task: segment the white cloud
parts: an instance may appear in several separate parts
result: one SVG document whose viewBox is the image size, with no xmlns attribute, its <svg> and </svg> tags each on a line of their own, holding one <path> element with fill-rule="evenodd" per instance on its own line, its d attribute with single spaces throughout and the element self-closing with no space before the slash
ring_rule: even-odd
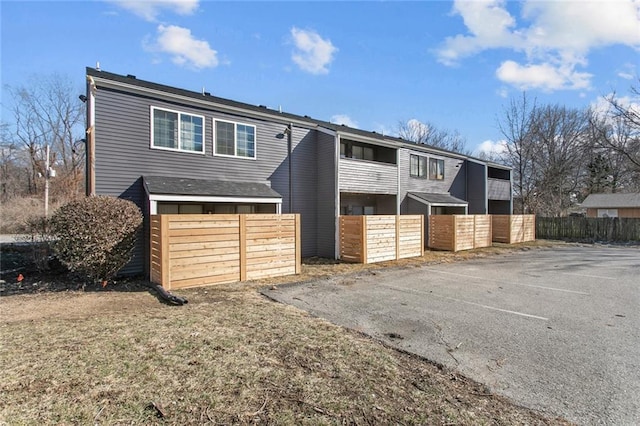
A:
<svg viewBox="0 0 640 426">
<path fill-rule="evenodd" d="M 613 93 L 607 94 L 609 95 L 599 97 L 589 105 L 595 113 L 604 118 L 610 112 L 612 107 L 608 99 L 615 98 L 620 105 L 628 109 L 640 117 L 640 96 L 618 96 Z"/>
<path fill-rule="evenodd" d="M 623 65 L 622 70 L 619 71 L 617 75 L 622 78 L 628 80 L 632 80 L 636 78 L 637 77 L 636 66 L 633 64 L 628 63 Z"/>
<path fill-rule="evenodd" d="M 508 98 L 509 94 L 509 92 L 508 88 L 503 86 L 504 87 L 499 88 L 496 92 L 497 95 L 503 98 Z"/>
<path fill-rule="evenodd" d="M 449 66 L 456 65 L 463 59 L 489 49 L 505 48 L 524 54 L 526 58 L 526 64 L 517 64 L 513 59 L 503 62 L 496 74 L 501 81 L 518 87 L 539 88 L 546 90 L 572 89 L 577 90 L 588 88 L 592 76 L 588 73 L 579 71 L 579 67 L 586 67 L 588 54 L 594 48 L 618 44 L 640 49 L 640 0 L 590 1 L 548 1 L 526 0 L 522 3 L 520 24 L 507 9 L 505 0 L 455 0 L 452 13 L 461 16 L 470 34 L 447 37 L 442 46 L 436 52 L 439 62 Z"/>
<path fill-rule="evenodd" d="M 169 25 L 170 26 L 160 25 L 157 28 L 158 36 L 154 44 L 146 46 L 148 50 L 171 54 L 171 60 L 176 64 L 182 66 L 186 66 L 198 69 L 216 67 L 219 63 L 216 51 L 212 49 L 207 41 L 194 38 L 189 29 L 177 26 Z"/>
<path fill-rule="evenodd" d="M 337 115 L 333 115 L 330 119 L 330 122 L 336 124 L 343 125 L 354 128 L 359 128 L 359 126 L 358 122 L 354 120 L 347 115 L 343 114 L 335 114 Z"/>
<path fill-rule="evenodd" d="M 334 55 L 338 50 L 329 39 L 323 39 L 317 32 L 308 30 L 303 30 L 293 27 L 290 32 L 296 49 L 292 54 L 292 60 L 304 71 L 314 74 L 325 74 L 329 73 L 328 66 L 334 59 Z"/>
<path fill-rule="evenodd" d="M 497 78 L 503 82 L 514 86 L 521 90 L 536 89 L 541 89 L 545 91 L 550 91 L 564 89 L 589 89 L 591 74 L 578 72 L 571 66 L 555 66 L 548 63 L 544 63 L 536 65 L 528 64 L 524 66 L 510 60 L 502 63 L 496 71 Z"/>
<path fill-rule="evenodd" d="M 155 22 L 158 16 L 164 9 L 180 15 L 189 15 L 194 13 L 198 8 L 199 4 L 199 0 L 111 0 L 109 1 L 139 16 L 148 21 Z"/>
<path fill-rule="evenodd" d="M 478 156 L 484 155 L 486 158 L 495 159 L 500 158 L 503 154 L 507 153 L 507 142 L 504 140 L 493 141 L 491 140 L 487 140 L 483 142 L 476 148 L 475 155 Z"/>
</svg>

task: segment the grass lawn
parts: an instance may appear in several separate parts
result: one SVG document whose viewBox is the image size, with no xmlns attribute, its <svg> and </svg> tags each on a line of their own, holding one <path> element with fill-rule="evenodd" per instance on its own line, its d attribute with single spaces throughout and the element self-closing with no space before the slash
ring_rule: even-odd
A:
<svg viewBox="0 0 640 426">
<path fill-rule="evenodd" d="M 0 365 L 4 368 L 0 385 L 0 424 L 167 424 L 436 424 L 503 425 L 568 424 L 560 419 L 549 419 L 487 392 L 484 387 L 438 365 L 392 349 L 365 336 L 312 317 L 299 310 L 270 301 L 256 291 L 257 286 L 284 281 L 268 281 L 177 291 L 190 302 L 180 307 L 163 305 L 147 291 L 128 292 L 116 291 L 82 292 L 49 292 L 0 297 Z M 304 278 L 357 271 L 364 265 L 329 265 L 320 262 L 305 265 Z M 450 254 L 426 254 L 438 261 L 461 259 Z M 493 254 L 499 250 L 476 252 L 476 256 Z M 411 262 L 430 261 L 426 257 Z"/>
</svg>

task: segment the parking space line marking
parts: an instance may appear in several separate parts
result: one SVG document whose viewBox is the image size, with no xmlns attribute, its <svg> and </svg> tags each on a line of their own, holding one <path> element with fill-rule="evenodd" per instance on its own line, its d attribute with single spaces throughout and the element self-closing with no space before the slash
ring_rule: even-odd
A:
<svg viewBox="0 0 640 426">
<path fill-rule="evenodd" d="M 590 295 L 590 293 L 572 290 L 550 287 L 530 284 L 512 283 L 507 283 L 510 284 L 520 286 L 530 287 L 562 292 L 575 294 L 586 295 Z M 499 283 L 503 283 L 504 282 L 478 277 L 471 275 L 455 273 L 438 270 L 437 269 L 425 268 L 427 271 L 439 273 L 447 275 L 451 275 L 474 279 L 484 281 Z"/>
<path fill-rule="evenodd" d="M 557 273 L 561 273 L 559 274 L 578 276 L 585 277 L 602 279 L 613 280 L 618 280 L 616 279 L 618 278 L 593 275 L 575 273 L 571 273 L 559 271 L 554 271 Z"/>
<path fill-rule="evenodd" d="M 463 300 L 447 296 L 440 295 L 436 293 L 430 292 L 429 293 L 415 290 L 401 288 L 387 285 L 383 285 L 383 286 L 397 291 L 416 294 L 416 293 L 439 297 L 440 298 L 483 308 L 516 315 L 534 319 L 538 319 L 544 321 L 548 321 L 548 318 L 521 312 L 504 309 L 482 304 Z"/>
</svg>

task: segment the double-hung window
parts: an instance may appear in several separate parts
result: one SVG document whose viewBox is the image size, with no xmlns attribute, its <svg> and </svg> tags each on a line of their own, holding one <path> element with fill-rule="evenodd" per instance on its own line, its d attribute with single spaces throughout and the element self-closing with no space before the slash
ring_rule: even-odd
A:
<svg viewBox="0 0 640 426">
<path fill-rule="evenodd" d="M 444 159 L 429 158 L 429 179 L 436 180 L 444 180 Z"/>
<path fill-rule="evenodd" d="M 413 177 L 426 178 L 427 158 L 422 156 L 414 155 L 410 155 L 410 176 Z"/>
<path fill-rule="evenodd" d="M 152 107 L 151 112 L 152 123 L 151 144 L 152 148 L 166 149 L 200 153 L 204 153 L 204 117 L 196 115 Z"/>
<path fill-rule="evenodd" d="M 214 153 L 218 155 L 233 156 L 247 158 L 256 158 L 256 130 L 255 126 L 223 121 L 215 120 L 215 134 Z"/>
</svg>

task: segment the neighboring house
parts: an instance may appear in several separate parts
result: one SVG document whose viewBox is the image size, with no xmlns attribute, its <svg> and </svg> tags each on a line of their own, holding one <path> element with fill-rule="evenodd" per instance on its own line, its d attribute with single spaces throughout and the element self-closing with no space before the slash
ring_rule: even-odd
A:
<svg viewBox="0 0 640 426">
<path fill-rule="evenodd" d="M 587 217 L 609 217 L 632 218 L 640 218 L 640 193 L 613 193 L 611 194 L 590 194 L 580 206 L 587 209 Z"/>
<path fill-rule="evenodd" d="M 141 208 L 145 216 L 145 237 L 148 237 L 148 215 L 158 213 L 301 213 L 302 255 L 335 258 L 338 252 L 338 215 L 385 214 L 508 214 L 512 213 L 511 169 L 501 165 L 392 137 L 275 110 L 219 98 L 212 95 L 179 89 L 87 67 L 87 190 L 89 194 L 108 195 L 131 199 Z M 145 269 L 147 244 L 141 241 L 126 272 L 141 272 Z"/>
</svg>

